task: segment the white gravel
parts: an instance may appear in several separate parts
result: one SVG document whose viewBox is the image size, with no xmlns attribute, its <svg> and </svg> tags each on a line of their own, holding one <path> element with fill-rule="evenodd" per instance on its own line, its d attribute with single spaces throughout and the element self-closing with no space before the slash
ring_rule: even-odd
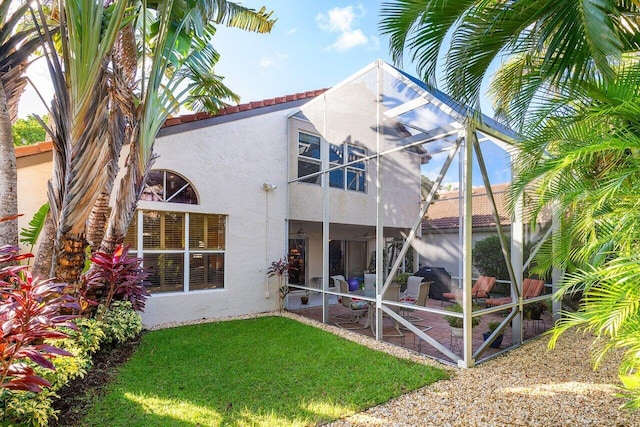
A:
<svg viewBox="0 0 640 427">
<path fill-rule="evenodd" d="M 333 422 L 327 426 L 558 426 L 640 426 L 640 411 L 635 413 L 620 409 L 625 400 L 617 396 L 620 392 L 617 372 L 620 354 L 610 355 L 598 369 L 594 372 L 589 349 L 593 341 L 593 336 L 572 332 L 565 333 L 552 352 L 547 349 L 548 338 L 544 337 L 526 343 L 521 347 L 471 369 L 452 368 L 399 347 L 330 325 L 326 325 L 288 312 L 235 317 L 235 319 L 280 314 L 323 329 L 368 346 L 401 357 L 449 370 L 452 376 L 450 380 L 441 381 L 344 419 Z"/>
</svg>

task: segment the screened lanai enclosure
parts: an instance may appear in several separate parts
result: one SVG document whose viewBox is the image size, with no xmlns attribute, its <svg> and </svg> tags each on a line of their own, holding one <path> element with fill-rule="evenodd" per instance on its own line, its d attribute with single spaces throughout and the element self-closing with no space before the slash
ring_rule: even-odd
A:
<svg viewBox="0 0 640 427">
<path fill-rule="evenodd" d="M 461 367 L 470 367 L 514 346 L 551 325 L 551 317 L 532 323 L 522 315 L 526 306 L 548 301 L 552 287 L 549 279 L 540 295 L 524 300 L 522 286 L 528 260 L 523 258 L 522 249 L 532 235 L 523 219 L 521 202 L 504 228 L 492 192 L 497 150 L 508 164 L 514 149 L 514 134 L 490 118 L 477 116 L 441 92 L 428 88 L 424 83 L 381 61 L 377 61 L 303 106 L 289 118 L 289 180 L 288 257 L 292 264 L 289 280 L 291 292 L 287 298 L 287 308 L 321 320 L 403 345 L 409 339 L 427 355 Z M 431 237 L 422 233 L 422 225 L 444 182 L 450 185 L 454 181 L 459 191 L 459 228 L 455 255 L 459 268 L 451 274 L 450 291 L 461 290 L 456 300 L 427 299 L 424 305 L 403 297 L 405 291 L 395 283 L 398 272 L 412 273 L 438 266 L 438 251 L 426 253 L 423 249 Z M 483 186 L 492 209 L 494 232 L 499 238 L 509 272 L 509 279 L 504 281 L 507 299 L 492 307 L 485 300 L 506 295 L 489 295 L 477 301 L 471 290 L 479 274 L 473 267 L 472 250 L 474 243 L 473 215 L 474 187 Z M 464 328 L 461 337 L 453 336 L 444 320 L 445 315 L 459 317 Z M 487 340 L 478 339 L 490 320 L 501 323 Z M 430 188 L 421 185 L 426 169 L 431 171 L 433 184 Z M 497 350 L 490 346 L 500 334 L 510 337 Z M 447 310 L 457 300 L 463 311 L 457 314 Z M 311 302 L 301 304 L 301 295 L 310 295 Z M 548 232 L 537 234 L 538 241 L 549 237 Z M 472 327 L 478 319 L 481 326 Z"/>
</svg>

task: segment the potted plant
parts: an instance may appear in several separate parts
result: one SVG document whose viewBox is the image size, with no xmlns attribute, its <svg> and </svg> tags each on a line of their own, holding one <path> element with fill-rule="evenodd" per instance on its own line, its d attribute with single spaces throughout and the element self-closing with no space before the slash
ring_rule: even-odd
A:
<svg viewBox="0 0 640 427">
<path fill-rule="evenodd" d="M 277 276 L 278 281 L 279 308 L 281 312 L 284 308 L 284 301 L 286 296 L 289 292 L 289 287 L 287 281 L 289 271 L 293 269 L 290 262 L 288 261 L 287 257 L 284 257 L 272 262 L 270 267 L 267 269 L 266 273 L 268 277 Z"/>
<path fill-rule="evenodd" d="M 492 333 L 497 329 L 501 322 L 497 321 L 491 321 L 488 325 L 489 331 L 485 333 L 483 333 L 483 337 L 485 341 L 489 338 Z M 490 347 L 495 348 L 499 348 L 502 342 L 503 338 L 503 334 L 500 334 L 500 335 L 496 337 L 494 341 L 490 344 Z"/>
<path fill-rule="evenodd" d="M 309 292 L 310 291 L 306 290 L 304 291 L 304 295 L 301 295 L 301 304 L 305 305 L 308 304 L 309 300 Z"/>
<path fill-rule="evenodd" d="M 395 278 L 394 282 L 398 283 L 400 288 L 400 292 L 405 292 L 407 284 L 408 278 L 413 274 L 409 273 L 398 273 Z"/>
<path fill-rule="evenodd" d="M 544 313 L 546 306 L 544 302 L 540 301 L 538 302 L 530 303 L 525 305 L 523 311 L 523 315 L 524 319 L 531 320 L 540 320 L 542 313 Z"/>
<path fill-rule="evenodd" d="M 448 322 L 451 328 L 452 334 L 457 337 L 463 337 L 463 317 L 448 316 L 444 316 L 444 320 Z M 463 312 L 463 308 L 460 304 L 456 303 L 446 307 L 445 310 L 452 312 L 461 313 Z M 472 327 L 475 327 L 479 325 L 480 321 L 479 317 L 472 317 Z"/>
</svg>

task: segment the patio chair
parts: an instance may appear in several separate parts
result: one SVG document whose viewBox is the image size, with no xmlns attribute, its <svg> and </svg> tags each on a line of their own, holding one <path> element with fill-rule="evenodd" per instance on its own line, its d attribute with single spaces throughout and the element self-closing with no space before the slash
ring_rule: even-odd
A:
<svg viewBox="0 0 640 427">
<path fill-rule="evenodd" d="M 375 291 L 376 285 L 376 274 L 365 273 L 364 276 L 364 289 L 367 291 Z"/>
<path fill-rule="evenodd" d="M 409 276 L 407 279 L 407 285 L 406 290 L 401 296 L 400 301 L 405 302 L 411 302 L 411 303 L 415 302 L 418 298 L 419 291 L 424 278 L 419 276 Z"/>
<path fill-rule="evenodd" d="M 496 282 L 496 278 L 489 276 L 480 276 L 476 281 L 473 286 L 471 290 L 471 295 L 474 302 L 477 302 L 477 299 L 482 298 L 486 299 L 489 298 L 489 294 Z M 462 289 L 457 290 L 452 292 L 447 292 L 443 293 L 443 298 L 450 300 L 460 300 L 462 297 Z"/>
<path fill-rule="evenodd" d="M 368 328 L 368 325 L 360 326 L 348 326 L 351 325 L 358 325 L 361 317 L 369 314 L 370 305 L 367 301 L 355 299 L 354 298 L 342 296 L 341 301 L 342 305 L 350 311 L 347 315 L 347 320 L 343 322 L 335 322 L 336 325 L 345 329 L 353 330 L 364 329 Z M 346 280 L 340 279 L 335 279 L 338 284 L 341 293 L 349 294 L 349 286 Z M 337 318 L 342 315 L 338 315 Z"/>
<path fill-rule="evenodd" d="M 393 283 L 389 285 L 382 298 L 385 301 L 400 302 L 400 287 L 398 283 Z M 398 321 L 394 320 L 394 326 L 397 333 L 392 335 L 386 334 L 382 334 L 385 336 L 393 336 L 404 337 L 404 334 L 400 330 L 400 326 Z M 389 306 L 395 313 L 399 313 L 401 307 L 395 306 Z M 388 315 L 383 315 L 383 317 L 388 317 Z"/>
<path fill-rule="evenodd" d="M 523 281 L 523 289 L 522 293 L 523 299 L 527 299 L 536 297 L 541 295 L 544 288 L 544 281 L 539 279 L 525 278 Z M 497 306 L 511 303 L 513 300 L 511 296 L 507 296 L 509 297 L 504 297 L 487 299 L 485 302 L 487 306 Z"/>
<path fill-rule="evenodd" d="M 411 303 L 411 304 L 425 307 L 428 297 L 431 285 L 433 282 L 429 281 L 419 283 L 419 288 L 418 293 L 416 299 L 412 301 L 409 299 L 401 299 L 401 302 Z M 414 309 L 403 307 L 400 308 L 404 317 L 410 319 L 415 320 L 419 322 L 425 320 L 420 317 L 408 314 L 415 311 Z"/>
</svg>

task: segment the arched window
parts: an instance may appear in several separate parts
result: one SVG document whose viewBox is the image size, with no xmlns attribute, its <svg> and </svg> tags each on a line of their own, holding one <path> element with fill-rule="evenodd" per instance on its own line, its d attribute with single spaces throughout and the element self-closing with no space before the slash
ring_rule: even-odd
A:
<svg viewBox="0 0 640 427">
<path fill-rule="evenodd" d="M 131 251 L 143 259 L 143 265 L 150 273 L 148 290 L 153 293 L 168 292 L 186 292 L 199 290 L 224 288 L 226 239 L 226 215 L 180 211 L 178 204 L 198 204 L 197 192 L 187 179 L 172 171 L 156 170 L 151 172 L 142 194 L 141 200 L 170 203 L 166 208 L 150 209 L 138 209 L 125 238 L 125 243 L 130 245 Z"/>
<path fill-rule="evenodd" d="M 197 194 L 191 184 L 183 177 L 175 172 L 164 170 L 152 170 L 149 175 L 141 196 L 141 200 L 167 202 L 171 203 L 198 204 Z"/>
</svg>

